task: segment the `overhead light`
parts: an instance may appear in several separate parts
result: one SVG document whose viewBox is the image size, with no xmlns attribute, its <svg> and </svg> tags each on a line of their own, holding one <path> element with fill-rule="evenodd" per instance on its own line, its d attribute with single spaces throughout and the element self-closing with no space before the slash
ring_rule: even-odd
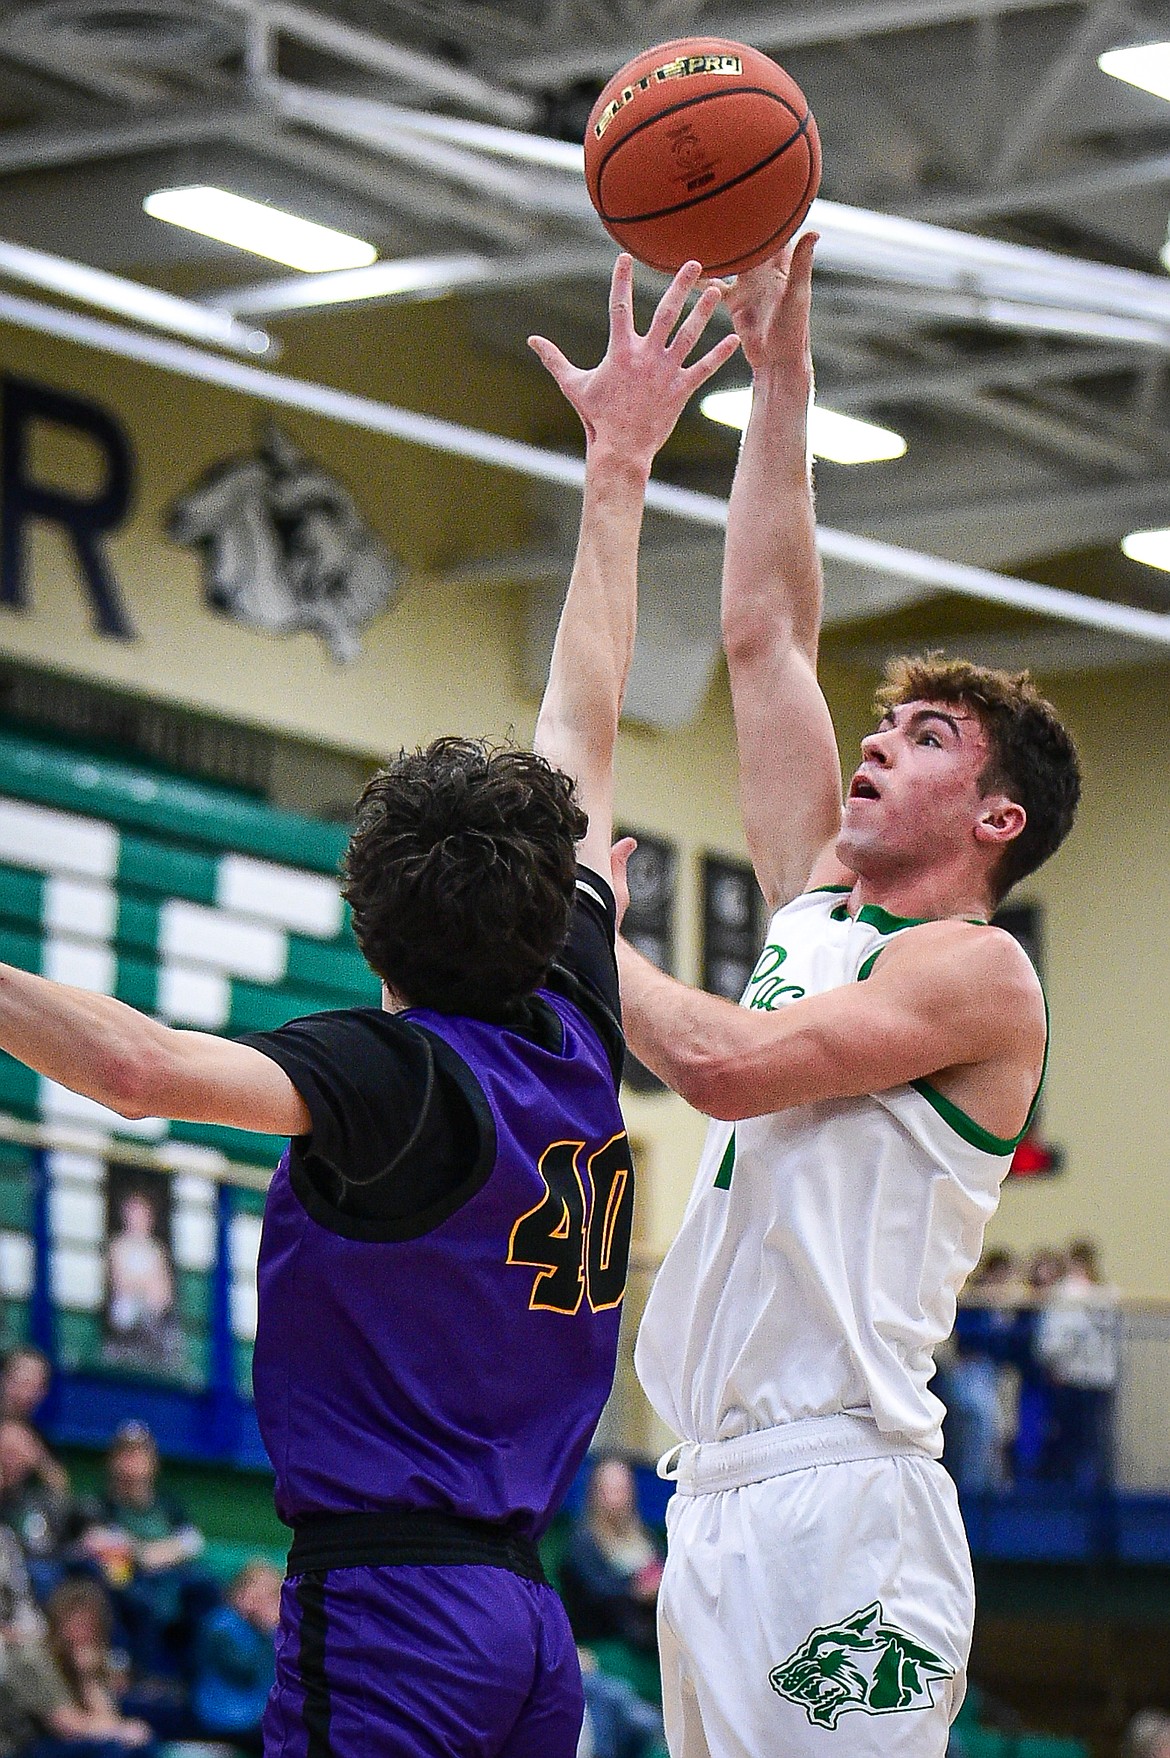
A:
<svg viewBox="0 0 1170 1758">
<path fill-rule="evenodd" d="M 1102 71 L 1164 99 L 1170 100 L 1170 42 L 1161 42 L 1111 50 L 1099 56 L 1097 64 Z"/>
<path fill-rule="evenodd" d="M 1132 560 L 1160 570 L 1170 571 L 1170 528 L 1132 533 L 1122 539 L 1121 546 L 1123 553 Z"/>
<path fill-rule="evenodd" d="M 272 207 L 211 186 L 196 186 L 156 191 L 144 199 L 143 206 L 148 215 L 305 272 L 337 271 L 367 266 L 376 260 L 378 250 L 367 242 Z"/>
<path fill-rule="evenodd" d="M 907 451 L 907 441 L 892 430 L 836 412 L 814 403 L 809 412 L 809 448 L 814 456 L 840 464 L 856 464 L 890 460 L 901 456 Z M 700 403 L 701 412 L 711 420 L 743 430 L 747 425 L 751 410 L 752 392 L 750 387 L 708 393 Z"/>
</svg>

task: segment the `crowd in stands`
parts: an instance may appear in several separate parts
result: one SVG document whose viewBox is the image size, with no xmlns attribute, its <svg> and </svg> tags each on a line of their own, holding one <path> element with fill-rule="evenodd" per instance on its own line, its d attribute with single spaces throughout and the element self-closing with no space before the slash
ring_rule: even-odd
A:
<svg viewBox="0 0 1170 1758">
<path fill-rule="evenodd" d="M 1120 1292 L 1103 1277 L 1096 1245 L 1079 1239 L 1063 1250 L 1038 1249 L 1022 1264 L 1006 1249 L 989 1250 L 964 1290 L 949 1348 L 940 1358 L 935 1386 L 946 1407 L 944 1460 L 962 1493 L 988 1493 L 1034 1483 L 1062 1485 L 1089 1495 L 1109 1487 L 1113 1408 L 1121 1361 Z"/>
<path fill-rule="evenodd" d="M 265 1559 L 249 1562 L 224 1591 L 200 1564 L 205 1539 L 160 1483 L 160 1461 L 154 1438 L 141 1424 L 127 1424 L 114 1435 L 105 1456 L 103 1494 L 94 1498 L 74 1495 L 67 1472 L 36 1427 L 36 1414 L 49 1388 L 49 1364 L 37 1350 L 21 1346 L 9 1355 L 0 1374 L 0 1758 L 123 1758 L 132 1747 L 149 1758 L 160 1744 L 183 1740 L 214 1741 L 236 1752 L 260 1753 L 260 1719 L 274 1674 L 274 1640 L 279 1608 L 281 1573 Z"/>
</svg>

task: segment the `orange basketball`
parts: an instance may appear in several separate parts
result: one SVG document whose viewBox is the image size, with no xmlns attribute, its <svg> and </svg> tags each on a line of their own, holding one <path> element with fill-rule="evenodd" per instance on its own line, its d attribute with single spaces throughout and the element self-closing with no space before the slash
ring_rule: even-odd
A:
<svg viewBox="0 0 1170 1758">
<path fill-rule="evenodd" d="M 608 232 L 620 245 L 649 266 L 671 273 L 689 259 L 699 260 L 710 274 L 737 273 L 773 255 L 802 224 L 819 185 L 821 162 L 818 130 L 804 95 L 787 73 L 766 55 L 743 44 L 710 36 L 671 41 L 640 53 L 608 81 L 592 110 L 585 136 L 585 173 L 590 198 Z"/>
</svg>

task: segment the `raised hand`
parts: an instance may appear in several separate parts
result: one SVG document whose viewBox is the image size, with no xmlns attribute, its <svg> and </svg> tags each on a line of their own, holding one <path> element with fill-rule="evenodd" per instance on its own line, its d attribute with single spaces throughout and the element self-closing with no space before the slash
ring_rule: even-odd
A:
<svg viewBox="0 0 1170 1758">
<path fill-rule="evenodd" d="M 622 252 L 614 266 L 609 303 L 609 339 L 605 355 L 594 369 L 576 368 L 554 344 L 541 336 L 530 336 L 529 343 L 583 422 L 588 445 L 605 444 L 646 469 L 672 431 L 689 397 L 733 355 L 739 344 L 736 335 L 726 336 L 691 365 L 685 364 L 725 292 L 722 283 L 711 283 L 703 291 L 689 315 L 680 322 L 687 297 L 703 277 L 702 265 L 692 261 L 682 267 L 662 296 L 646 335 L 638 334 L 633 320 L 633 264 L 630 256 Z"/>
<path fill-rule="evenodd" d="M 789 375 L 806 377 L 811 383 L 812 367 L 809 327 L 813 254 L 818 235 L 807 232 L 762 264 L 740 275 L 725 291 L 727 306 L 753 374 L 774 367 Z"/>
</svg>

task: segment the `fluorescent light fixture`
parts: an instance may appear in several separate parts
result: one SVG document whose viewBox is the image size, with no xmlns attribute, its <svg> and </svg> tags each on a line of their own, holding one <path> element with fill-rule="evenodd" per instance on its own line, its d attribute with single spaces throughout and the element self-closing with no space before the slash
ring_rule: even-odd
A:
<svg viewBox="0 0 1170 1758">
<path fill-rule="evenodd" d="M 1170 100 L 1170 41 L 1140 45 L 1108 51 L 1098 57 L 1098 66 L 1104 72 L 1164 99 Z"/>
<path fill-rule="evenodd" d="M 143 199 L 144 210 L 151 216 L 305 272 L 337 271 L 367 266 L 376 260 L 378 250 L 371 244 L 272 207 L 211 186 L 195 186 L 157 191 Z"/>
<path fill-rule="evenodd" d="M 1170 528 L 1131 533 L 1122 540 L 1121 547 L 1124 554 L 1131 559 L 1148 566 L 1170 572 Z"/>
<path fill-rule="evenodd" d="M 907 451 L 907 443 L 903 437 L 889 429 L 842 414 L 814 404 L 809 412 L 809 448 L 814 456 L 840 464 L 855 464 L 890 460 L 901 456 Z M 751 410 L 752 394 L 750 387 L 708 393 L 700 403 L 701 412 L 711 420 L 743 430 L 747 425 Z"/>
</svg>

